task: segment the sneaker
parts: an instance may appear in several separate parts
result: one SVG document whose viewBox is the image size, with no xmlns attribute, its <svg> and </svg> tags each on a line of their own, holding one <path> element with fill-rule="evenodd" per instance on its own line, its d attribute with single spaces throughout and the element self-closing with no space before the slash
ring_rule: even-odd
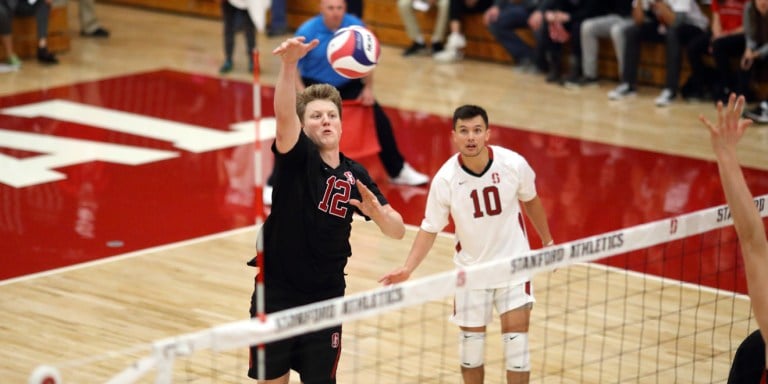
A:
<svg viewBox="0 0 768 384">
<path fill-rule="evenodd" d="M 403 51 L 402 56 L 406 57 L 409 56 L 426 53 L 427 52 L 427 48 L 425 44 L 421 43 L 414 42 L 407 48 Z"/>
<path fill-rule="evenodd" d="M 445 49 L 449 50 L 453 49 L 454 50 L 460 50 L 466 47 L 466 39 L 462 34 L 458 33 L 451 33 L 448 37 L 445 45 Z"/>
<path fill-rule="evenodd" d="M 459 61 L 463 58 L 463 53 L 458 50 L 449 48 L 446 44 L 445 49 L 441 51 L 436 53 L 432 56 L 435 61 L 445 63 L 450 63 L 454 62 Z"/>
<path fill-rule="evenodd" d="M 266 33 L 268 37 L 275 37 L 285 35 L 290 33 L 289 27 L 285 26 L 281 26 L 283 27 L 268 27 Z"/>
<path fill-rule="evenodd" d="M 103 38 L 107 38 L 110 36 L 110 32 L 106 29 L 102 27 L 99 27 L 94 30 L 90 32 L 87 32 L 83 30 L 80 33 L 81 36 L 86 37 Z"/>
<path fill-rule="evenodd" d="M 549 83 L 555 83 L 559 84 L 562 83 L 561 75 L 559 70 L 560 69 L 555 66 L 550 66 L 550 68 L 546 77 L 546 82 Z"/>
<path fill-rule="evenodd" d="M 425 184 L 429 182 L 429 177 L 413 169 L 408 163 L 404 163 L 403 167 L 397 177 L 391 179 L 391 183 L 403 185 L 416 186 Z"/>
<path fill-rule="evenodd" d="M 665 107 L 672 103 L 676 96 L 675 92 L 671 89 L 665 87 L 661 92 L 659 96 L 655 100 L 655 105 L 658 107 Z"/>
<path fill-rule="evenodd" d="M 518 73 L 532 74 L 537 72 L 537 69 L 532 59 L 526 57 L 526 58 L 521 59 L 516 63 L 514 67 L 514 71 Z"/>
<path fill-rule="evenodd" d="M 627 97 L 631 97 L 636 96 L 636 91 L 633 86 L 628 83 L 622 83 L 607 94 L 610 100 L 619 100 Z"/>
<path fill-rule="evenodd" d="M 270 206 L 272 205 L 272 201 L 273 187 L 270 185 L 264 185 L 262 193 L 262 197 L 263 203 L 266 206 Z"/>
<path fill-rule="evenodd" d="M 751 110 L 744 113 L 745 117 L 750 119 L 757 123 L 764 124 L 768 123 L 768 101 L 762 101 L 759 106 Z"/>
<path fill-rule="evenodd" d="M 20 59 L 17 55 L 13 54 L 8 57 L 8 58 L 7 62 L 10 67 L 15 70 L 17 70 L 22 67 L 21 66 L 22 63 Z"/>
<path fill-rule="evenodd" d="M 47 47 L 38 47 L 37 52 L 37 59 L 40 63 L 45 64 L 58 64 L 59 62 L 55 55 L 49 51 L 48 51 Z"/>
<path fill-rule="evenodd" d="M 220 74 L 223 74 L 231 72 L 233 68 L 233 64 L 231 60 L 225 60 L 225 61 L 220 68 L 219 71 Z"/>
<path fill-rule="evenodd" d="M 599 82 L 598 78 L 588 77 L 576 77 L 578 78 L 569 77 L 564 84 L 567 88 L 576 88 L 592 86 L 597 86 Z"/>
<path fill-rule="evenodd" d="M 441 42 L 432 42 L 431 47 L 431 53 L 434 54 L 440 52 L 444 50 L 444 44 Z"/>
</svg>

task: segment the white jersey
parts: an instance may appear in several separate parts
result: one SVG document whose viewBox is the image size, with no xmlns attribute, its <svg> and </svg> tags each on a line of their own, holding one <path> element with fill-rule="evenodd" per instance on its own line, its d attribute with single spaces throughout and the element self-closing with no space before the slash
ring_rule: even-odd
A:
<svg viewBox="0 0 768 384">
<path fill-rule="evenodd" d="M 521 212 L 520 201 L 529 201 L 537 196 L 535 185 L 535 174 L 525 159 L 516 152 L 497 146 L 488 146 L 489 154 L 491 158 L 490 164 L 482 174 L 477 175 L 462 166 L 459 154 L 456 154 L 444 163 L 432 180 L 426 205 L 425 215 L 420 228 L 431 233 L 438 233 L 449 224 L 449 215 L 453 219 L 455 230 L 456 252 L 453 260 L 457 266 L 467 266 L 492 260 L 510 258 L 530 250 L 529 244 L 521 224 Z"/>
</svg>

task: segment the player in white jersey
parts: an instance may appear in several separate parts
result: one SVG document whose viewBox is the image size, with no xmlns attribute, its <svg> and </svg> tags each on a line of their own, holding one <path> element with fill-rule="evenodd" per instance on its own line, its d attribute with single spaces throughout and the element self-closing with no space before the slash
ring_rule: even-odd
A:
<svg viewBox="0 0 768 384">
<path fill-rule="evenodd" d="M 383 284 L 393 284 L 407 280 L 431 249 L 437 235 L 449 222 L 449 216 L 454 220 L 456 235 L 456 253 L 453 261 L 460 267 L 501 258 L 511 258 L 529 250 L 528 240 L 521 224 L 521 205 L 545 245 L 553 244 L 543 206 L 536 192 L 534 172 L 523 157 L 509 149 L 487 145 L 490 135 L 487 113 L 482 107 L 465 104 L 454 111 L 452 138 L 460 153 L 449 158 L 433 178 L 422 223 L 404 266 L 394 270 L 380 279 Z M 529 281 L 490 282 L 485 286 L 455 296 L 455 312 L 451 320 L 460 327 L 460 354 L 462 375 L 466 384 L 482 383 L 484 376 L 484 351 L 486 327 L 491 321 L 493 308 L 500 314 L 505 360 L 507 383 L 528 383 L 530 373 L 530 361 L 528 347 L 528 328 L 533 299 Z"/>
</svg>

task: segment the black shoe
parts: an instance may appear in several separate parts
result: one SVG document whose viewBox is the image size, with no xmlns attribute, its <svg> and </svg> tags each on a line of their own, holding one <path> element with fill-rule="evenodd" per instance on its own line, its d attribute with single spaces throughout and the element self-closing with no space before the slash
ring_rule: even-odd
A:
<svg viewBox="0 0 768 384">
<path fill-rule="evenodd" d="M 37 51 L 37 59 L 40 63 L 47 64 L 58 64 L 59 62 L 55 55 L 49 51 L 48 51 L 47 47 L 39 47 Z"/>
<path fill-rule="evenodd" d="M 444 44 L 441 42 L 433 42 L 431 45 L 431 53 L 434 54 L 440 52 L 444 50 Z"/>
<path fill-rule="evenodd" d="M 554 83 L 558 84 L 562 81 L 560 73 L 554 66 L 550 66 L 550 70 L 549 70 L 546 78 L 546 82 L 550 83 Z"/>
<path fill-rule="evenodd" d="M 744 113 L 745 117 L 752 119 L 755 123 L 764 124 L 768 123 L 768 101 L 762 101 L 760 105 L 755 108 Z"/>
<path fill-rule="evenodd" d="M 411 46 L 405 49 L 402 54 L 404 56 L 410 56 L 423 53 L 427 52 L 426 45 L 422 43 L 418 43 L 414 42 Z"/>
<path fill-rule="evenodd" d="M 586 77 L 581 76 L 576 78 L 570 77 L 565 81 L 564 86 L 571 88 L 577 88 L 591 86 L 596 86 L 599 82 L 598 78 Z"/>
<path fill-rule="evenodd" d="M 80 35 L 84 37 L 104 38 L 108 38 L 110 36 L 110 32 L 108 30 L 101 27 L 98 27 L 98 28 L 91 32 L 81 31 Z"/>
<path fill-rule="evenodd" d="M 268 37 L 273 37 L 285 35 L 290 33 L 290 29 L 286 26 L 281 27 L 269 28 L 268 28 L 266 33 Z"/>
</svg>

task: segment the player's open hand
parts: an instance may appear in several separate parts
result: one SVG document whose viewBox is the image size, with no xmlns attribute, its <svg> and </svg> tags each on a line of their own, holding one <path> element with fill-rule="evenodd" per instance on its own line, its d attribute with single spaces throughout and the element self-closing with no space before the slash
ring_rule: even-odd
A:
<svg viewBox="0 0 768 384">
<path fill-rule="evenodd" d="M 374 218 L 378 215 L 385 213 L 375 194 L 364 184 L 357 179 L 356 184 L 361 196 L 361 200 L 351 199 L 350 203 L 361 211 L 366 216 Z"/>
<path fill-rule="evenodd" d="M 382 277 L 378 281 L 384 285 L 389 285 L 399 283 L 407 280 L 410 276 L 410 272 L 405 267 L 401 267 L 396 269 Z"/>
<path fill-rule="evenodd" d="M 722 102 L 718 102 L 717 107 L 717 119 L 715 123 L 711 122 L 701 114 L 698 119 L 709 129 L 711 142 L 714 150 L 717 155 L 721 155 L 725 152 L 734 152 L 736 145 L 745 132 L 746 128 L 752 124 L 752 120 L 741 118 L 745 104 L 745 99 L 743 95 L 738 97 L 732 93 L 729 97 L 727 104 L 724 106 Z"/>
<path fill-rule="evenodd" d="M 314 39 L 308 43 L 305 43 L 306 38 L 302 36 L 295 36 L 297 37 L 292 37 L 285 40 L 277 47 L 272 52 L 273 54 L 281 57 L 284 62 L 289 63 L 294 63 L 306 55 L 307 52 L 316 47 L 319 43 L 319 39 Z"/>
</svg>

